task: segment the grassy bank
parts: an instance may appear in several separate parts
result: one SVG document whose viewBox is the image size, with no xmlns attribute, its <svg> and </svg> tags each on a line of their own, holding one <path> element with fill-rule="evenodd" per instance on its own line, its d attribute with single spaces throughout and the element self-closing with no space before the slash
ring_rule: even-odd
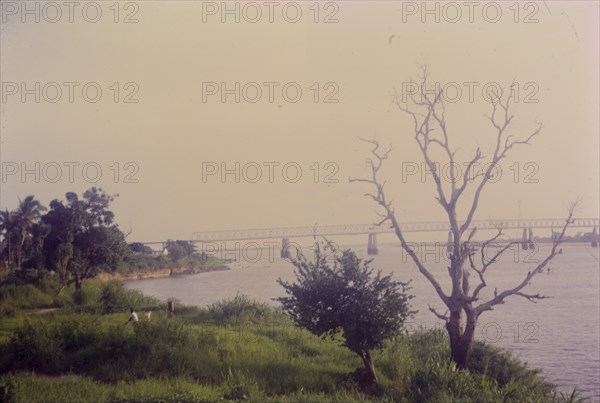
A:
<svg viewBox="0 0 600 403">
<path fill-rule="evenodd" d="M 399 336 L 373 357 L 380 380 L 378 389 L 366 391 L 353 381 L 352 372 L 363 365 L 356 355 L 339 345 L 339 340 L 322 340 L 294 326 L 284 314 L 266 305 L 241 296 L 203 308 L 179 306 L 174 320 L 167 319 L 165 303 L 122 288 L 117 282 L 105 284 L 92 282 L 81 306 L 73 299 L 56 310 L 18 309 L 10 316 L 1 315 L 0 361 L 0 401 L 28 402 L 33 401 L 167 401 L 215 401 L 338 402 L 361 401 L 430 402 L 498 401 L 531 402 L 575 401 L 556 394 L 553 386 L 505 352 L 495 347 L 477 343 L 469 371 L 458 370 L 449 360 L 448 344 L 444 333 L 432 332 Z M 140 315 L 140 323 L 125 325 L 128 305 L 135 305 Z M 145 310 L 153 310 L 150 321 L 141 312 Z"/>
<path fill-rule="evenodd" d="M 109 281 L 89 280 L 81 291 L 77 291 L 72 287 L 62 287 L 58 282 L 51 280 L 42 280 L 39 284 L 27 284 L 23 285 L 7 284 L 0 285 L 0 320 L 4 321 L 8 318 L 25 314 L 35 313 L 41 310 L 61 309 L 61 313 L 94 313 L 105 314 L 115 312 L 124 312 L 132 306 L 142 309 L 157 310 L 166 305 L 157 299 L 146 296 L 136 290 L 126 290 L 121 282 L 116 280 Z"/>
</svg>

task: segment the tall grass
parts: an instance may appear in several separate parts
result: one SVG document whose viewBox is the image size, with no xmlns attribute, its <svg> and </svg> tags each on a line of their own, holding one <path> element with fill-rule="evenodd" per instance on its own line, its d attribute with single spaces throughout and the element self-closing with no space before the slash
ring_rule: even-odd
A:
<svg viewBox="0 0 600 403">
<path fill-rule="evenodd" d="M 131 308 L 151 310 L 166 309 L 166 304 L 155 298 L 143 295 L 140 291 L 125 289 L 122 283 L 116 280 L 107 282 L 103 282 L 95 280 L 88 281 L 82 290 L 77 291 L 72 287 L 62 287 L 57 282 L 49 280 L 45 282 L 44 290 L 29 283 L 24 285 L 6 284 L 0 286 L 0 316 L 11 316 L 20 310 L 44 309 L 49 308 L 62 308 L 77 312 L 96 313 L 110 313 L 124 311 Z"/>
<path fill-rule="evenodd" d="M 18 323 L 0 352 L 0 399 L 6 401 L 184 401 L 323 401 L 458 402 L 482 401 L 529 402 L 577 401 L 578 395 L 561 395 L 534 370 L 528 368 L 502 350 L 476 342 L 470 370 L 460 370 L 450 361 L 446 335 L 439 331 L 400 336 L 386 344 L 385 348 L 374 355 L 375 366 L 380 378 L 380 388 L 364 392 L 349 374 L 362 365 L 356 355 L 340 345 L 340 339 L 322 340 L 297 327 L 277 309 L 239 295 L 206 308 L 179 308 L 175 320 L 169 320 L 165 312 L 158 312 L 149 320 L 142 316 L 137 324 L 126 324 L 127 312 L 106 313 L 104 308 L 94 313 L 55 312 L 46 315 L 29 317 Z M 115 302 L 120 300 L 121 291 L 100 288 L 100 296 L 116 291 Z M 33 371 L 37 376 L 26 375 Z"/>
</svg>

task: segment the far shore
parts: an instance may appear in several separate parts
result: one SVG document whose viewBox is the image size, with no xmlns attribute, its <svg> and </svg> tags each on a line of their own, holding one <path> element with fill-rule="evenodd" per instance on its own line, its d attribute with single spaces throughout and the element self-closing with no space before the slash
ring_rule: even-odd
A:
<svg viewBox="0 0 600 403">
<path fill-rule="evenodd" d="M 143 271 L 125 274 L 115 273 L 112 274 L 104 272 L 99 274 L 96 278 L 101 281 L 107 281 L 116 280 L 127 281 L 138 280 L 173 277 L 185 275 L 190 275 L 209 272 L 230 270 L 229 266 L 223 265 L 209 267 L 193 268 L 185 267 L 169 268 L 151 271 Z"/>
</svg>

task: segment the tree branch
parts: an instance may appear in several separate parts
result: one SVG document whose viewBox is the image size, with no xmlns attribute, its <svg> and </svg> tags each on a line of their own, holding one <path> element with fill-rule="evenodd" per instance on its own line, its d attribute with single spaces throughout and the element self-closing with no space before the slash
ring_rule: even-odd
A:
<svg viewBox="0 0 600 403">
<path fill-rule="evenodd" d="M 445 322 L 449 321 L 449 317 L 447 316 L 448 312 L 447 310 L 445 313 L 446 314 L 439 314 L 435 308 L 430 305 L 428 305 L 430 311 L 437 317 L 442 320 L 447 321 Z"/>
<path fill-rule="evenodd" d="M 492 102 L 493 108 L 491 116 L 485 115 L 497 130 L 496 141 L 496 146 L 490 163 L 477 187 L 470 210 L 465 221 L 460 229 L 461 235 L 469 227 L 471 223 L 478 206 L 479 199 L 482 191 L 488 181 L 492 176 L 491 174 L 501 160 L 506 157 L 507 152 L 515 145 L 529 145 L 532 139 L 540 133 L 543 125 L 539 122 L 537 128 L 523 140 L 518 140 L 510 141 L 511 135 L 505 139 L 503 145 L 503 136 L 506 130 L 509 126 L 513 118 L 509 111 L 510 107 L 510 100 L 514 83 L 511 86 L 511 93 L 507 98 L 506 102 L 503 104 L 501 97 L 496 94 L 496 98 Z M 501 122 L 496 122 L 496 114 L 499 108 L 503 111 L 503 116 Z"/>
<path fill-rule="evenodd" d="M 527 294 L 520 292 L 516 292 L 514 295 L 520 296 L 525 298 L 534 303 L 537 303 L 538 300 L 550 298 L 552 297 L 550 297 L 538 294 L 533 295 Z"/>
<path fill-rule="evenodd" d="M 542 262 L 537 265 L 535 269 L 527 273 L 525 277 L 518 285 L 511 289 L 506 290 L 500 293 L 495 292 L 494 298 L 476 307 L 474 311 L 478 314 L 484 311 L 492 310 L 495 305 L 503 303 L 506 298 L 512 295 L 519 295 L 530 300 L 546 298 L 538 294 L 536 295 L 529 295 L 521 293 L 521 290 L 526 287 L 535 276 L 540 273 L 555 256 L 562 253 L 562 249 L 558 251 L 558 247 L 562 242 L 568 226 L 574 222 L 573 215 L 574 215 L 574 211 L 581 201 L 579 200 L 572 203 L 569 209 L 569 213 L 564 225 L 559 236 L 553 240 L 553 245 L 551 250 L 547 257 Z"/>
<path fill-rule="evenodd" d="M 372 179 L 358 178 L 360 179 L 349 178 L 349 182 L 364 182 L 369 183 L 375 187 L 377 191 L 375 194 L 366 194 L 385 210 L 385 214 L 379 214 L 386 217 L 377 225 L 380 225 L 389 220 L 396 235 L 400 241 L 403 248 L 409 255 L 416 265 L 419 270 L 430 282 L 444 303 L 450 304 L 449 298 L 443 291 L 440 285 L 431 272 L 425 267 L 416 254 L 409 246 L 405 239 L 404 235 L 396 219 L 392 205 L 386 199 L 382 184 L 378 179 L 378 173 L 384 161 L 388 158 L 391 148 L 382 153 L 378 151 L 380 147 L 379 143 L 375 140 L 368 140 L 360 138 L 359 139 L 373 145 L 371 152 L 377 162 L 370 161 L 371 173 Z"/>
</svg>

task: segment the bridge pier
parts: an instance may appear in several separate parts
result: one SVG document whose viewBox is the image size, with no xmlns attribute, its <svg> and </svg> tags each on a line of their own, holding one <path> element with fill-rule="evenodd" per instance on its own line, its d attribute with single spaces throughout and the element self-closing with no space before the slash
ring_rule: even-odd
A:
<svg viewBox="0 0 600 403">
<path fill-rule="evenodd" d="M 282 258 L 286 259 L 290 257 L 289 246 L 289 238 L 283 238 L 282 241 L 282 245 L 280 254 L 281 258 Z"/>
<path fill-rule="evenodd" d="M 535 246 L 533 240 L 533 232 L 531 226 L 529 229 L 528 247 L 530 250 L 534 250 L 535 248 Z"/>
<path fill-rule="evenodd" d="M 591 242 L 591 246 L 595 248 L 599 247 L 598 246 L 599 240 L 599 235 L 595 226 L 593 229 Z"/>
<path fill-rule="evenodd" d="M 528 250 L 529 248 L 529 244 L 527 236 L 527 232 L 526 228 L 523 228 L 522 236 L 522 240 L 521 245 L 523 250 Z"/>
<path fill-rule="evenodd" d="M 369 233 L 368 240 L 368 246 L 367 251 L 368 255 L 377 255 L 378 253 L 377 238 L 377 234 L 375 233 Z"/>
</svg>

